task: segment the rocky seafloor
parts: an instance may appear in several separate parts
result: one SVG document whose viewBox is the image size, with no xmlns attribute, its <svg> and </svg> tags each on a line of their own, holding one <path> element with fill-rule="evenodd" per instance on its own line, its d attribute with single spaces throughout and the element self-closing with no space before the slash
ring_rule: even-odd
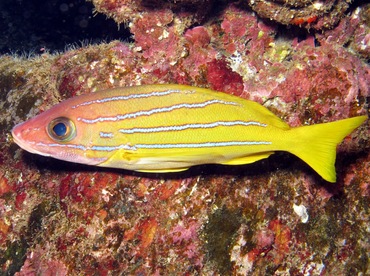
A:
<svg viewBox="0 0 370 276">
<path fill-rule="evenodd" d="M 370 275 L 370 209 L 370 142 L 368 121 L 348 136 L 338 148 L 336 168 L 337 184 L 325 182 L 301 160 L 287 153 L 278 152 L 267 159 L 250 165 L 236 166 L 203 165 L 178 174 L 147 174 L 115 169 L 106 169 L 64 162 L 28 153 L 13 143 L 10 133 L 13 126 L 38 114 L 67 98 L 113 87 L 159 83 L 180 83 L 219 90 L 261 103 L 293 127 L 331 121 L 368 113 L 368 103 L 370 99 L 370 5 L 340 1 L 295 1 L 291 2 L 269 1 L 166 1 L 92 0 L 96 10 L 128 26 L 132 36 L 132 43 L 121 40 L 83 46 L 55 54 L 45 53 L 29 57 L 6 55 L 0 56 L 0 274 L 17 275 Z"/>
</svg>

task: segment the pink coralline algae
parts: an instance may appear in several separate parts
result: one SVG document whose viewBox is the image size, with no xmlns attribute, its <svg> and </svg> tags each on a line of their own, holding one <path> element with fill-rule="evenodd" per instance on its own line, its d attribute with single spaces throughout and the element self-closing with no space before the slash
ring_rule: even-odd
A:
<svg viewBox="0 0 370 276">
<path fill-rule="evenodd" d="M 369 207 L 370 142 L 368 121 L 339 146 L 336 167 L 339 180 L 334 184 L 326 183 L 301 161 L 289 154 L 278 153 L 265 160 L 246 166 L 199 166 L 179 174 L 147 174 L 67 163 L 31 154 L 20 149 L 12 142 L 9 132 L 14 125 L 38 114 L 64 99 L 113 87 L 157 83 L 180 83 L 216 89 L 261 103 L 293 126 L 330 121 L 367 113 L 370 94 L 370 66 L 360 58 L 367 59 L 367 4 L 352 10 L 331 30 L 302 36 L 265 22 L 241 3 L 226 4 L 210 17 L 195 9 L 173 9 L 162 1 L 165 8 L 151 9 L 138 3 L 150 3 L 146 1 L 96 1 L 98 10 L 104 9 L 128 22 L 134 40 L 132 44 L 116 41 L 73 49 L 57 55 L 44 54 L 30 59 L 7 56 L 0 57 L 0 254 L 1 274 L 28 275 L 33 273 L 67 275 L 293 275 L 324 275 L 369 274 Z M 324 24 L 326 14 L 301 14 L 303 25 Z M 309 219 L 304 219 L 296 209 L 297 205 L 306 211 Z M 171 1 L 188 5 L 194 1 Z M 301 1 L 303 6 L 316 3 Z"/>
<path fill-rule="evenodd" d="M 277 0 L 248 0 L 239 2 L 244 7 L 248 5 L 262 18 L 266 18 L 285 25 L 293 25 L 302 26 L 311 29 L 329 29 L 336 25 L 340 19 L 344 17 L 349 5 L 347 1 L 343 0 L 334 1 L 330 0 L 318 1 L 296 0 L 281 1 Z M 156 9 L 166 10 L 177 13 L 180 18 L 186 19 L 188 26 L 203 20 L 208 17 L 212 16 L 211 11 L 213 7 L 220 7 L 219 3 L 215 4 L 212 0 L 163 1 L 159 0 L 147 1 L 113 0 L 91 0 L 97 11 L 103 13 L 112 18 L 118 23 L 134 21 L 144 14 L 151 14 Z M 231 3 L 236 1 L 225 1 Z"/>
<path fill-rule="evenodd" d="M 366 60 L 370 60 L 370 4 L 366 4 L 361 7 L 359 7 L 340 21 L 338 25 L 334 28 L 325 32 L 321 34 L 316 34 L 319 42 L 324 43 L 331 43 L 335 45 L 344 45 L 348 44 L 347 48 L 348 47 L 350 51 L 355 53 L 360 56 Z"/>
<path fill-rule="evenodd" d="M 130 0 L 90 0 L 94 5 L 97 12 L 103 13 L 112 18 L 119 23 L 131 21 L 140 18 L 144 14 L 150 14 L 156 10 L 169 10 L 178 11 L 186 16 L 190 18 L 195 18 L 196 20 L 200 20 L 211 10 L 214 0 L 172 0 L 168 1 L 160 0 L 144 0 L 140 1 Z"/>
</svg>

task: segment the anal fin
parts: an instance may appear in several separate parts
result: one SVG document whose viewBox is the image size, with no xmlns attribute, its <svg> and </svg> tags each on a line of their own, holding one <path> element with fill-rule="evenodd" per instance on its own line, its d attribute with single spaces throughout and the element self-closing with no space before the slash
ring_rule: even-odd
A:
<svg viewBox="0 0 370 276">
<path fill-rule="evenodd" d="M 275 152 L 272 151 L 270 152 L 265 152 L 251 155 L 240 157 L 235 158 L 222 163 L 220 164 L 227 165 L 240 165 L 253 163 L 262 159 L 268 158 L 268 157 Z"/>
<path fill-rule="evenodd" d="M 141 170 L 143 169 L 135 170 L 139 172 L 150 173 L 165 173 L 180 172 L 188 170 L 190 168 L 174 168 L 170 169 L 145 169 Z"/>
</svg>

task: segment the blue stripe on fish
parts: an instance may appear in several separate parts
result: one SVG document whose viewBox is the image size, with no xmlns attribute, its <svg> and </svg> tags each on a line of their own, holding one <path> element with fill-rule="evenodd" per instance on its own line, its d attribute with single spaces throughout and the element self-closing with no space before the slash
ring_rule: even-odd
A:
<svg viewBox="0 0 370 276">
<path fill-rule="evenodd" d="M 105 151 L 109 152 L 121 149 L 131 150 L 144 149 L 168 149 L 191 148 L 220 147 L 233 146 L 256 145 L 271 145 L 273 142 L 263 141 L 228 141 L 226 142 L 215 142 L 193 143 L 171 144 L 141 144 L 129 145 L 107 146 L 93 146 L 89 149 L 99 151 Z"/>
<path fill-rule="evenodd" d="M 125 134 L 144 133 L 162 132 L 173 131 L 180 131 L 190 129 L 197 129 L 214 128 L 220 126 L 255 126 L 266 127 L 267 125 L 262 123 L 251 121 L 216 121 L 218 122 L 204 123 L 188 124 L 169 126 L 152 127 L 144 128 L 135 128 L 125 129 L 121 129 L 118 131 Z"/>
<path fill-rule="evenodd" d="M 215 147 L 235 146 L 254 145 L 271 145 L 272 143 L 273 142 L 265 141 L 228 141 L 224 142 L 214 142 L 194 143 L 172 144 L 136 144 L 135 146 L 136 148 L 147 149 L 162 149 L 181 148 L 194 148 Z"/>
<path fill-rule="evenodd" d="M 178 109 L 186 108 L 188 109 L 199 108 L 203 108 L 209 105 L 215 104 L 232 105 L 239 105 L 238 103 L 232 102 L 228 102 L 220 100 L 213 100 L 207 101 L 200 103 L 186 103 L 178 104 L 170 106 L 158 108 L 130 113 L 117 115 L 118 116 L 106 117 L 98 117 L 94 119 L 89 119 L 78 117 L 77 120 L 88 124 L 93 124 L 98 122 L 115 121 L 119 121 L 127 119 L 136 118 L 140 116 L 148 116 L 161 113 L 168 112 Z"/>
<path fill-rule="evenodd" d="M 112 132 L 102 132 L 102 130 L 99 134 L 100 137 L 103 138 L 113 138 L 114 136 Z"/>
<path fill-rule="evenodd" d="M 183 91 L 179 90 L 165 90 L 167 91 L 162 91 L 158 92 L 158 91 L 147 93 L 136 94 L 132 94 L 127 96 L 121 96 L 109 97 L 85 102 L 72 106 L 73 109 L 83 106 L 85 106 L 93 104 L 98 104 L 115 101 L 126 101 L 132 99 L 147 98 L 155 96 L 155 97 L 162 96 L 166 96 L 175 93 L 180 93 Z"/>
<path fill-rule="evenodd" d="M 122 149 L 128 150 L 132 150 L 134 151 L 138 149 L 169 149 L 190 148 L 221 147 L 234 146 L 257 145 L 271 145 L 273 142 L 265 141 L 227 141 L 225 142 L 215 142 L 193 143 L 171 144 L 139 144 L 133 145 L 123 144 L 115 146 L 92 146 L 86 147 L 81 145 L 69 144 L 52 144 L 36 143 L 40 146 L 59 147 L 63 148 L 63 147 L 79 149 L 84 151 L 88 150 L 99 151 L 104 151 L 109 152 Z"/>
</svg>

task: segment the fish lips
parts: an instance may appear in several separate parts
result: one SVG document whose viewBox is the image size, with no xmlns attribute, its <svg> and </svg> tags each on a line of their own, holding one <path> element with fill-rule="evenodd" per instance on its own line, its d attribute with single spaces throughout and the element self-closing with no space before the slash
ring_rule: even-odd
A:
<svg viewBox="0 0 370 276">
<path fill-rule="evenodd" d="M 20 123 L 13 127 L 12 131 L 11 132 L 13 139 L 13 140 L 18 146 L 27 151 L 31 153 L 38 154 L 44 156 L 52 156 L 46 152 L 42 152 L 36 149 L 36 143 L 31 141 L 27 141 L 24 137 L 26 137 L 30 132 L 36 130 L 34 129 L 28 128 L 24 128 L 24 123 Z"/>
</svg>

